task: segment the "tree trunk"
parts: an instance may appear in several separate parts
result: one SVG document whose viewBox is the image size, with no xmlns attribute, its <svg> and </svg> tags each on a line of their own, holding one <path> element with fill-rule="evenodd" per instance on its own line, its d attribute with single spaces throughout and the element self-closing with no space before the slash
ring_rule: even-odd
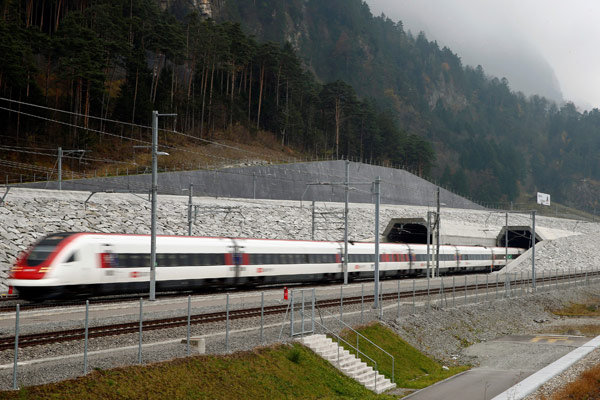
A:
<svg viewBox="0 0 600 400">
<path fill-rule="evenodd" d="M 252 91 L 252 85 L 253 69 L 252 62 L 250 66 L 249 86 L 248 106 L 248 123 L 250 123 L 251 119 L 251 111 Z"/>
<path fill-rule="evenodd" d="M 233 124 L 233 109 L 235 86 L 235 82 L 236 72 L 235 74 L 236 68 L 235 63 L 233 63 L 232 73 L 231 82 L 230 104 L 230 120 L 229 122 L 230 128 Z"/>
<path fill-rule="evenodd" d="M 262 95 L 264 83 L 264 77 L 265 67 L 264 62 L 262 66 L 261 65 L 261 70 L 259 84 L 259 99 L 257 116 L 256 129 L 259 130 L 260 119 L 261 111 L 262 99 Z"/>
<path fill-rule="evenodd" d="M 208 137 L 212 138 L 212 133 L 215 133 L 214 132 L 214 116 L 212 112 L 213 86 L 214 88 L 214 79 L 215 61 L 213 60 L 211 75 L 210 88 L 209 100 L 208 115 L 208 124 L 209 130 L 211 133 Z M 212 130 L 210 129 L 211 123 L 210 125 L 211 120 L 213 122 L 212 125 Z"/>
<path fill-rule="evenodd" d="M 134 124 L 135 120 L 136 105 L 138 89 L 139 75 L 139 67 L 136 68 L 136 73 L 135 84 L 133 102 L 131 123 Z M 132 138 L 133 136 L 133 132 L 134 128 L 132 124 Z M 141 131 L 140 133 L 140 140 L 141 138 Z"/>
</svg>

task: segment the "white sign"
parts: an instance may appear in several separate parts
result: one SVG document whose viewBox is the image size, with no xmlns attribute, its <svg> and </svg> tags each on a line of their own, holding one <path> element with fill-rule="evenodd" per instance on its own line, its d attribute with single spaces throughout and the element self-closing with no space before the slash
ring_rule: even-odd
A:
<svg viewBox="0 0 600 400">
<path fill-rule="evenodd" d="M 551 206 L 550 198 L 550 194 L 540 193 L 538 191 L 537 196 L 537 203 L 541 205 Z"/>
</svg>

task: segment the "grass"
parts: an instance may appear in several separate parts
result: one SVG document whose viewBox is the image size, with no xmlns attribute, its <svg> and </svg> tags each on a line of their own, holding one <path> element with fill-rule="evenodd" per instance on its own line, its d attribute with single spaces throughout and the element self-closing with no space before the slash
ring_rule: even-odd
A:
<svg viewBox="0 0 600 400">
<path fill-rule="evenodd" d="M 383 399 L 395 399 L 388 395 L 376 395 L 355 381 L 339 373 L 331 364 L 299 344 L 281 345 L 223 356 L 196 356 L 144 366 L 136 366 L 103 371 L 95 371 L 87 376 L 52 384 L 24 388 L 18 391 L 0 392 L 0 399 L 58 399 L 63 400 L 96 399 L 176 399 L 180 400 L 193 399 Z"/>
<path fill-rule="evenodd" d="M 600 304 L 591 300 L 590 302 L 583 304 L 574 303 L 570 303 L 568 306 L 558 310 L 554 310 L 553 313 L 556 315 L 568 317 L 595 317 L 600 316 Z"/>
<path fill-rule="evenodd" d="M 389 329 L 379 324 L 373 324 L 356 329 L 363 335 L 395 357 L 394 373 L 395 381 L 398 387 L 416 389 L 420 389 L 469 369 L 469 366 L 451 367 L 447 370 L 443 369 L 442 365 L 421 353 L 402 339 Z M 387 377 L 392 378 L 392 363 L 391 358 L 363 339 L 359 337 L 359 349 L 377 362 L 378 370 Z M 356 347 L 356 333 L 346 329 L 341 336 L 352 345 Z M 355 354 L 352 348 L 347 349 Z M 362 360 L 368 362 L 367 358 Z"/>
<path fill-rule="evenodd" d="M 598 399 L 598 395 L 600 394 L 600 365 L 592 368 L 584 372 L 576 381 L 572 382 L 562 389 L 552 394 L 549 400 L 563 400 L 567 399 L 572 400 L 587 400 Z"/>
</svg>

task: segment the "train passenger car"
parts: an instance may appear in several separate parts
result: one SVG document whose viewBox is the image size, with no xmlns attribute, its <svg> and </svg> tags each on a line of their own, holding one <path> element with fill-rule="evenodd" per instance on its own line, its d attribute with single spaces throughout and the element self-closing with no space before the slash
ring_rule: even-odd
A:
<svg viewBox="0 0 600 400">
<path fill-rule="evenodd" d="M 174 236 L 158 236 L 156 243 L 156 291 L 193 290 L 221 286 L 233 287 L 241 285 L 250 286 L 265 284 L 300 282 L 339 281 L 343 280 L 343 265 L 344 243 L 338 242 L 247 239 Z M 19 257 L 12 270 L 8 284 L 14 287 L 24 299 L 47 299 L 77 295 L 84 296 L 145 292 L 149 289 L 150 269 L 150 236 L 143 235 L 85 233 L 56 233 L 43 238 Z M 490 248 L 471 246 L 440 246 L 440 273 L 489 271 L 501 268 L 506 264 L 504 248 Z M 425 275 L 427 266 L 427 246 L 390 243 L 382 243 L 380 247 L 379 269 L 381 278 Z M 348 254 L 349 279 L 366 279 L 374 277 L 374 243 L 350 243 Z M 508 248 L 509 259 L 522 253 L 522 249 Z M 430 246 L 432 269 L 435 264 L 434 247 Z"/>
</svg>

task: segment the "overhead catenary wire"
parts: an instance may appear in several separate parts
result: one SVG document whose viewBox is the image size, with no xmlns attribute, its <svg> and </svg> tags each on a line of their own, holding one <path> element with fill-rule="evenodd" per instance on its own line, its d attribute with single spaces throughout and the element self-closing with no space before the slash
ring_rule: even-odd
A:
<svg viewBox="0 0 600 400">
<path fill-rule="evenodd" d="M 0 97 L 0 100 L 6 101 L 28 106 L 35 107 L 55 112 L 59 112 L 84 118 L 87 118 L 129 126 L 150 130 L 153 128 L 148 126 L 110 119 L 63 110 L 24 102 L 6 98 Z M 188 138 L 211 144 L 218 146 L 251 154 L 264 156 L 263 154 L 249 150 L 243 149 L 239 147 L 228 145 L 214 141 L 198 137 L 177 131 L 159 128 L 159 131 L 165 133 L 173 133 Z M 0 107 L 0 109 L 29 116 L 40 118 L 50 122 L 63 123 L 63 122 L 31 114 L 26 113 L 20 110 L 16 110 Z M 86 127 L 64 123 L 67 125 L 99 133 L 108 133 L 103 131 L 99 131 Z M 115 135 L 119 138 L 132 140 L 134 139 L 121 135 Z"/>
</svg>

